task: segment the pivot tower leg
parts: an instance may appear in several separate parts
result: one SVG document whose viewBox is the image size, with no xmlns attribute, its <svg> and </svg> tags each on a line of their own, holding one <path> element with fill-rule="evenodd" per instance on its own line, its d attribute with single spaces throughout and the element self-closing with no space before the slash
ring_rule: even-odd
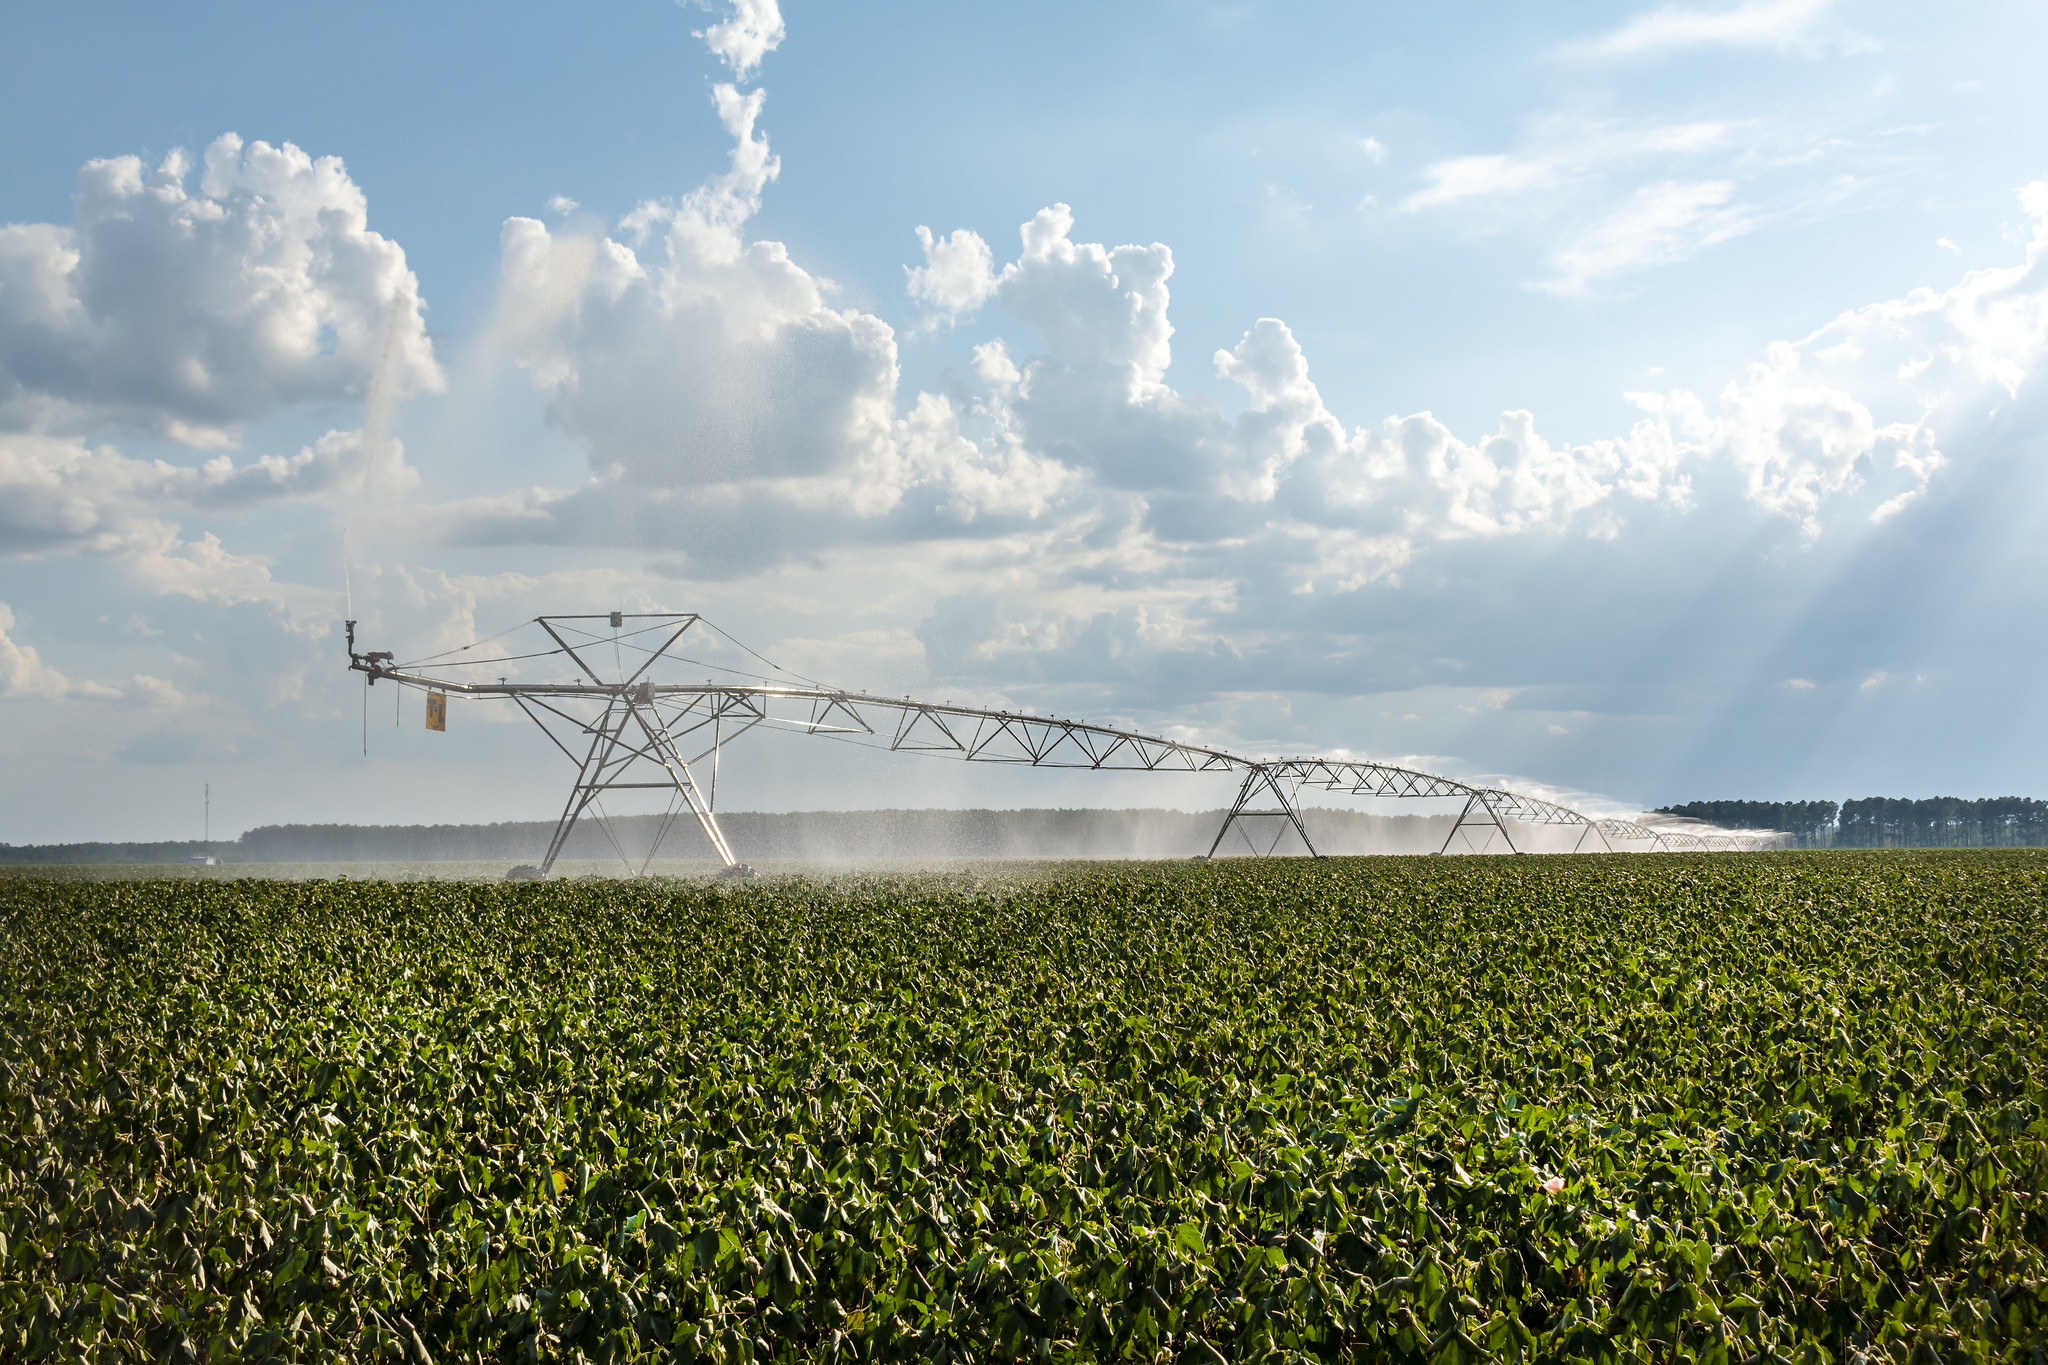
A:
<svg viewBox="0 0 2048 1365">
<path fill-rule="evenodd" d="M 695 817 L 725 869 L 738 867 L 738 862 L 694 776 L 648 695 L 637 698 L 622 693 L 607 702 L 605 711 L 585 728 L 592 738 L 540 869 L 545 877 L 562 853 L 577 822 L 603 791 L 615 788 L 669 788 L 679 795 Z M 643 759 L 662 769 L 662 781 L 624 781 L 625 771 Z M 538 725 L 541 719 L 529 710 Z"/>
<path fill-rule="evenodd" d="M 1479 828 L 1498 832 L 1507 846 L 1510 853 L 1517 853 L 1506 825 L 1492 805 L 1483 794 L 1475 793 L 1469 797 L 1447 837 L 1439 853 L 1447 853 L 1450 846 L 1460 833 L 1470 828 Z M 1475 804 L 1483 814 L 1484 818 L 1474 818 L 1472 814 Z M 1466 835 L 1468 847 L 1472 847 L 1471 838 Z M 1473 851 L 1483 851 L 1483 846 Z"/>
<path fill-rule="evenodd" d="M 1261 764 L 1248 768 L 1233 806 L 1223 822 L 1207 856 L 1213 858 L 1230 830 L 1244 821 L 1259 818 L 1284 818 L 1298 834 L 1312 859 L 1323 856 L 1314 848 L 1293 794 L 1273 770 Z M 1244 837 L 1256 856 L 1270 856 L 1288 827 L 1283 824 L 1265 850 L 1260 851 L 1247 833 Z M 1251 803 L 1262 790 L 1270 794 L 1278 805 L 1272 809 L 1251 809 Z"/>
</svg>

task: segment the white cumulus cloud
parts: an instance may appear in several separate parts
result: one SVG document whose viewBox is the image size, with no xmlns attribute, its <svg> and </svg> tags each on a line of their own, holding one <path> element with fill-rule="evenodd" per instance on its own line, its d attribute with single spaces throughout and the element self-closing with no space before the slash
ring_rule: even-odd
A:
<svg viewBox="0 0 2048 1365">
<path fill-rule="evenodd" d="M 536 492 L 465 508 L 469 535 L 581 539 L 600 534 L 677 550 L 706 562 L 757 555 L 778 556 L 821 544 L 819 526 L 872 519 L 901 510 L 907 489 L 924 485 L 931 497 L 922 512 L 956 521 L 1038 505 L 1053 474 L 1010 451 L 978 448 L 963 437 L 950 401 L 927 393 L 899 411 L 896 340 L 890 325 L 872 314 L 833 306 L 834 286 L 801 268 L 778 241 L 747 240 L 744 228 L 780 167 L 756 125 L 764 94 L 721 85 L 714 91 L 721 117 L 735 141 L 729 170 L 675 203 L 644 203 L 621 224 L 620 240 L 552 233 L 538 220 L 514 218 L 504 226 L 501 333 L 508 352 L 549 399 L 551 419 L 587 443 L 600 486 L 568 497 Z M 959 299 L 935 283 L 933 298 Z"/>
<path fill-rule="evenodd" d="M 439 388 L 442 380 L 425 333 L 417 283 L 399 246 L 368 229 L 366 200 L 336 157 L 312 158 L 289 143 L 277 147 L 227 134 L 207 148 L 196 175 L 185 152 L 173 151 L 152 171 L 133 155 L 89 162 L 80 173 L 73 223 L 0 226 L 0 428 L 76 433 L 111 426 L 139 428 L 199 445 L 228 443 L 241 424 L 298 403 L 366 397 L 381 368 L 394 395 Z"/>
<path fill-rule="evenodd" d="M 34 647 L 18 643 L 10 636 L 16 624 L 12 609 L 5 603 L 0 601 L 0 697 L 54 699 L 70 694 L 73 685 L 67 677 L 43 661 Z"/>
<path fill-rule="evenodd" d="M 944 237 L 935 237 L 929 228 L 921 225 L 915 230 L 925 256 L 925 265 L 907 269 L 907 294 L 926 308 L 926 317 L 932 322 L 954 323 L 962 316 L 973 312 L 994 295 L 998 282 L 993 269 L 993 254 L 984 239 L 969 229 L 958 229 Z"/>
<path fill-rule="evenodd" d="M 1052 204 L 1024 223 L 1007 263 L 976 232 L 918 233 L 924 259 L 906 277 L 928 320 L 984 321 L 999 333 L 974 342 L 970 377 L 937 394 L 903 388 L 893 330 L 747 228 L 779 166 L 758 126 L 762 95 L 720 86 L 717 105 L 735 140 L 731 168 L 679 201 L 642 206 L 610 237 L 578 236 L 518 218 L 505 226 L 503 326 L 509 347 L 564 429 L 589 449 L 592 480 L 580 488 L 535 488 L 434 510 L 445 533 L 462 542 L 637 545 L 700 581 L 855 552 L 973 596 L 992 581 L 1031 595 L 1033 611 L 1015 614 L 1019 639 L 1059 638 L 1059 619 L 1119 621 L 1130 650 L 1201 638 L 1202 622 L 1291 595 L 1345 593 L 1443 567 L 1513 537 L 1613 542 L 1647 519 L 1708 516 L 1784 527 L 1789 545 L 1810 544 L 1838 520 L 1883 521 L 1921 498 L 1951 460 L 1949 438 L 2039 369 L 2044 328 L 2041 230 L 2023 263 L 1846 314 L 1809 337 L 1772 346 L 1716 393 L 1630 394 L 1643 415 L 1626 431 L 1593 441 L 1556 441 L 1530 411 L 1507 411 L 1491 433 L 1458 433 L 1426 411 L 1356 425 L 1329 410 L 1303 349 L 1284 320 L 1261 318 L 1212 360 L 1219 396 L 1171 382 L 1173 251 L 1163 243 L 1113 245 L 1087 240 L 1068 205 Z M 1661 183 L 1559 257 L 1555 288 L 1576 287 L 1691 250 L 1743 229 L 1747 211 L 1724 181 Z M 1615 158 L 1726 147 L 1728 124 L 1594 129 L 1569 147 L 1529 155 L 1482 190 L 1486 167 L 1437 176 L 1438 204 L 1593 171 Z M 2023 195 L 2036 222 L 2048 222 L 2048 187 Z"/>
<path fill-rule="evenodd" d="M 338 615 L 340 592 L 276 579 L 269 556 L 231 552 L 214 534 L 204 534 L 190 542 L 167 533 L 132 559 L 130 568 L 138 582 L 154 595 L 182 597 L 219 606 L 253 604 L 268 609 L 273 619 L 292 633 L 313 638 L 327 635 Z"/>
<path fill-rule="evenodd" d="M 146 674 L 135 674 L 124 683 L 114 684 L 71 678 L 43 660 L 36 648 L 11 638 L 17 623 L 9 604 L 0 601 L 0 700 L 55 700 L 120 701 L 148 708 L 174 709 L 186 706 L 192 699 L 167 680 Z"/>
<path fill-rule="evenodd" d="M 293 456 L 266 455 L 239 463 L 223 452 L 194 466 L 128 456 L 112 445 L 89 446 L 75 438 L 34 433 L 0 433 L 0 558 L 34 557 L 54 553 L 122 554 L 158 544 L 168 516 L 194 511 L 233 513 L 287 500 L 334 499 L 371 482 L 388 494 L 403 494 L 418 484 L 418 474 L 404 463 L 402 443 L 382 441 L 372 456 L 358 431 L 331 431 Z"/>
<path fill-rule="evenodd" d="M 1229 415 L 1207 394 L 1170 385 L 1172 251 L 1164 244 L 1110 246 L 1077 238 L 1072 209 L 1055 203 L 1021 226 L 1017 258 L 1000 266 L 977 233 L 918 234 L 926 260 L 909 271 L 909 291 L 937 317 L 963 318 L 991 297 L 1037 348 L 1000 336 L 977 345 L 969 394 L 901 393 L 893 331 L 874 315 L 833 305 L 832 290 L 773 241 L 749 240 L 745 228 L 779 167 L 757 125 L 762 96 L 719 87 L 719 110 L 735 140 L 731 169 L 673 205 L 645 205 L 622 224 L 627 241 L 551 235 L 541 223 L 516 218 L 505 227 L 506 324 L 513 348 L 563 428 L 588 443 L 597 483 L 583 490 L 535 490 L 455 509 L 462 539 L 630 542 L 680 553 L 696 572 L 730 573 L 851 543 L 1004 540 L 1050 574 L 1111 575 L 1130 585 L 1267 583 L 1292 592 L 1348 590 L 1401 573 L 1434 544 L 1543 533 L 1615 538 L 1640 508 L 1691 509 L 1711 485 L 1815 538 L 1839 506 L 1882 520 L 1918 498 L 1947 461 L 1938 439 L 1958 395 L 2015 384 L 2038 364 L 2042 329 L 2039 236 L 2027 264 L 1847 315 L 1811 337 L 1774 346 L 1712 400 L 1685 391 L 1631 396 L 1646 415 L 1625 435 L 1569 445 L 1546 439 L 1532 413 L 1507 412 L 1491 436 L 1462 438 L 1426 412 L 1353 428 L 1327 409 L 1301 347 L 1283 320 L 1263 319 L 1214 359 L 1216 376 L 1244 397 Z M 1724 182 L 1661 184 L 1560 258 L 1560 290 L 1694 249 L 1742 229 L 1745 219 Z M 1642 150 L 1719 146 L 1725 126 L 1599 131 L 1599 148 L 1529 160 L 1547 175 Z M 2027 190 L 2028 210 L 2048 222 L 2048 189 Z"/>
<path fill-rule="evenodd" d="M 732 0 L 729 17 L 695 34 L 741 79 L 750 79 L 767 53 L 777 48 L 787 32 L 776 0 Z"/>
<path fill-rule="evenodd" d="M 744 242 L 742 228 L 780 167 L 755 127 L 763 96 L 722 85 L 715 90 L 720 114 L 736 141 L 728 172 L 675 204 L 643 203 L 624 223 L 626 241 L 552 233 L 540 221 L 514 217 L 503 227 L 503 328 L 510 351 L 550 400 L 553 420 L 590 441 L 594 462 L 629 482 L 656 486 L 816 475 L 874 454 L 887 439 L 895 374 L 894 336 L 878 319 L 830 306 L 827 285 L 793 263 L 779 242 Z"/>
</svg>

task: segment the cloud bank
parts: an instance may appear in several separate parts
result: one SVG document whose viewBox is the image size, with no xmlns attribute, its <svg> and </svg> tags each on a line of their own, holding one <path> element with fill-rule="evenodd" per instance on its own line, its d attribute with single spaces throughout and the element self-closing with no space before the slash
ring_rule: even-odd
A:
<svg viewBox="0 0 2048 1365">
<path fill-rule="evenodd" d="M 1040 586 L 1109 578 L 1133 592 L 1197 584 L 1224 598 L 1258 585 L 1290 592 L 1352 592 L 1466 541 L 1528 536 L 1614 538 L 1643 513 L 1684 514 L 1707 500 L 1735 500 L 1812 542 L 1839 516 L 1883 520 L 1922 496 L 1948 460 L 1941 442 L 1996 392 L 2012 395 L 2041 358 L 2048 186 L 2021 194 L 2034 226 L 2024 263 L 1847 313 L 1807 338 L 1776 344 L 1712 398 L 1684 391 L 1628 395 L 1643 415 L 1626 433 L 1587 443 L 1549 440 L 1530 412 L 1506 412 L 1492 434 L 1462 437 L 1425 412 L 1351 426 L 1326 407 L 1303 350 L 1284 320 L 1261 318 L 1211 363 L 1227 399 L 1170 385 L 1172 251 L 1164 244 L 1112 246 L 1079 238 L 1068 206 L 1050 205 L 1020 227 L 1017 255 L 1004 263 L 974 230 L 916 231 L 925 260 L 907 271 L 915 326 L 969 327 L 991 301 L 1007 326 L 976 346 L 972 385 L 946 394 L 903 391 L 895 329 L 879 315 L 833 304 L 834 286 L 746 228 L 780 167 L 760 127 L 763 94 L 720 85 L 715 100 L 734 143 L 729 170 L 677 202 L 643 204 L 609 237 L 575 236 L 520 217 L 505 224 L 501 329 L 556 423 L 588 448 L 593 481 L 579 489 L 534 489 L 447 509 L 449 535 L 468 542 L 638 545 L 701 577 L 722 578 L 852 546 L 1001 543 L 1033 562 Z M 1726 142 L 1723 124 L 1602 133 L 1598 147 L 1524 161 L 1438 166 L 1418 208 L 1559 176 L 1618 155 Z M 1608 259 L 1668 252 L 1708 214 L 1737 214 L 1722 186 L 1652 185 L 1638 211 L 1583 249 Z"/>
<path fill-rule="evenodd" d="M 1631 393 L 1641 416 L 1628 431 L 1595 441 L 1555 441 L 1529 411 L 1507 411 L 1490 434 L 1459 434 L 1424 411 L 1354 425 L 1330 410 L 1290 326 L 1264 317 L 1210 357 L 1216 392 L 1171 384 L 1173 254 L 1167 245 L 1087 241 L 1064 203 L 1026 221 L 1006 261 L 973 229 L 915 230 L 923 261 L 905 268 L 911 328 L 983 328 L 968 380 L 940 394 L 905 389 L 896 328 L 749 228 L 781 167 L 761 126 L 766 92 L 718 83 L 713 102 L 733 145 L 726 170 L 678 199 L 644 202 L 606 234 L 506 220 L 495 339 L 590 458 L 585 484 L 488 493 L 412 515 L 454 544 L 620 547 L 649 553 L 666 572 L 716 581 L 850 552 L 925 565 L 963 552 L 1009 590 L 1117 601 L 1134 611 L 1220 619 L 1276 596 L 1353 593 L 1457 562 L 1462 546 L 1519 539 L 1614 541 L 1635 522 L 1740 506 L 1811 544 L 1842 516 L 1881 521 L 1921 498 L 1949 461 L 1943 442 L 1996 394 L 2015 395 L 2040 362 L 2047 187 L 2022 193 L 2034 229 L 2023 263 L 1847 313 L 1811 336 L 1774 345 L 1718 394 Z M 0 229 L 0 554 L 84 553 L 194 561 L 176 518 L 337 495 L 354 473 L 401 494 L 417 482 L 395 443 L 379 440 L 378 402 L 443 386 L 402 249 L 368 229 L 367 204 L 338 161 L 224 135 L 207 150 L 197 179 L 182 152 L 148 171 L 132 156 L 87 164 L 74 223 Z M 1738 135 L 1726 122 L 1563 128 L 1526 152 L 1437 162 L 1403 208 L 1421 212 L 1566 186 L 1633 158 L 1722 150 Z M 1722 183 L 1650 184 L 1627 210 L 1558 256 L 1561 280 L 1581 281 L 1742 229 L 1748 214 Z M 80 433 L 127 427 L 203 446 L 231 441 L 242 424 L 295 403 L 363 400 L 369 433 L 334 431 L 292 456 L 139 460 Z M 735 74 L 751 75 L 785 32 L 773 2 L 740 4 L 701 36 Z M 1709 42 L 1815 21 L 1824 7 L 1753 7 L 1703 19 L 1661 10 L 1640 23 Z"/>
<path fill-rule="evenodd" d="M 331 502 L 371 484 L 401 498 L 419 484 L 399 442 L 381 439 L 380 412 L 393 399 L 442 389 L 444 381 L 426 335 L 419 286 L 399 246 L 367 228 L 368 203 L 339 160 L 225 134 L 211 143 L 197 165 L 180 149 L 149 170 L 133 155 L 92 161 L 80 171 L 73 223 L 0 226 L 0 560 L 80 553 L 117 560 L 136 590 L 224 605 L 265 602 L 291 630 L 323 629 L 327 592 L 275 581 L 264 557 L 234 553 L 211 533 L 188 540 L 180 528 L 188 516 L 237 517 L 289 502 Z M 311 403 L 362 402 L 370 433 L 333 430 L 293 454 L 237 458 L 228 452 L 248 423 Z M 15 696 L 136 695 L 139 685 L 59 684 L 62 676 L 10 643 L 8 687 Z M 215 452 L 188 461 L 136 457 L 91 436 L 126 431 Z"/>
<path fill-rule="evenodd" d="M 0 226 L 0 430 L 75 432 L 127 426 L 200 446 L 229 444 L 241 424 L 297 404 L 364 397 L 381 367 L 397 395 L 439 389 L 441 380 L 426 337 L 417 284 L 399 247 L 367 228 L 367 203 L 336 157 L 313 159 L 289 143 L 276 147 L 225 134 L 206 149 L 192 187 L 193 164 L 179 149 L 150 171 L 133 155 L 89 162 L 79 174 L 74 223 Z"/>
</svg>

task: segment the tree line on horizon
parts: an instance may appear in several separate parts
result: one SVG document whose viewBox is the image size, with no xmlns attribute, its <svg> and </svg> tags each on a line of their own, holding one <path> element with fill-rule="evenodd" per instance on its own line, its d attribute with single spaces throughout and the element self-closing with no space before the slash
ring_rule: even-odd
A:
<svg viewBox="0 0 2048 1365">
<path fill-rule="evenodd" d="M 1789 836 L 1795 848 L 1951 847 L 2036 847 L 2048 845 L 2048 801 L 2009 796 L 1973 800 L 1950 797 L 1915 799 L 1872 797 L 1839 802 L 1825 800 L 1774 802 L 1730 800 L 1689 802 L 1656 808 L 1659 813 L 1693 819 L 1730 830 L 1774 830 Z"/>
</svg>

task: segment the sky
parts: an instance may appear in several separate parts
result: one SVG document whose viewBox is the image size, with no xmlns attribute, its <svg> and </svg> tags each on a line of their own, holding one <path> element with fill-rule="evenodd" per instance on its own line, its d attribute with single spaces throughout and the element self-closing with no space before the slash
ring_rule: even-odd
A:
<svg viewBox="0 0 2048 1365">
<path fill-rule="evenodd" d="M 198 837 L 208 788 L 215 837 L 269 823 L 441 823 L 551 817 L 569 766 L 515 714 L 458 701 L 445 734 L 424 731 L 419 699 L 347 673 L 341 624 L 408 659 L 490 637 L 546 612 L 697 611 L 778 664 L 847 687 L 1088 717 L 1268 755 L 1371 756 L 1622 813 L 1690 799 L 2042 794 L 2048 660 L 2048 127 L 2038 96 L 2048 16 L 2037 4 L 1787 0 L 1688 3 L 944 5 L 609 0 L 597 6 L 6 6 L 0 73 L 0 843 Z M 1229 778 L 1008 771 L 751 736 L 723 759 L 722 807 L 1225 805 Z"/>
</svg>

